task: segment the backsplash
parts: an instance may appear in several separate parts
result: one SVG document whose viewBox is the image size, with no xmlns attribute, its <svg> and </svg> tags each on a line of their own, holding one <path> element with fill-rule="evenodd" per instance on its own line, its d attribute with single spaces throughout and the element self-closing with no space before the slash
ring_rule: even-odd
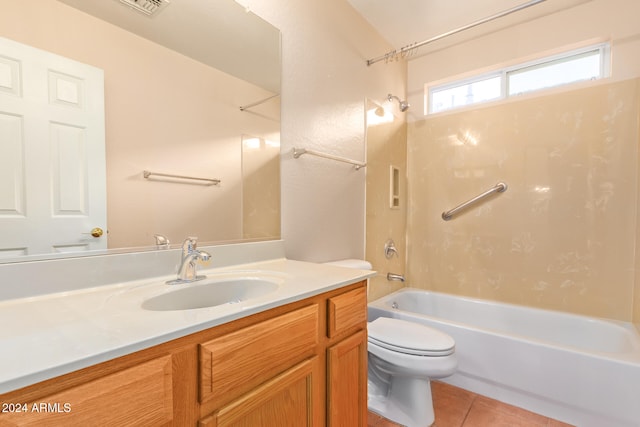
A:
<svg viewBox="0 0 640 427">
<path fill-rule="evenodd" d="M 130 281 L 164 276 L 176 273 L 181 259 L 181 249 L 164 250 L 116 254 L 13 263 L 0 264 L 0 301 L 4 300 L 37 296 L 43 294 L 65 292 Z M 272 259 L 284 258 L 284 243 L 280 239 L 270 241 L 198 247 L 212 254 L 211 260 L 207 266 L 199 268 L 215 268 L 247 263 L 264 261 Z"/>
</svg>

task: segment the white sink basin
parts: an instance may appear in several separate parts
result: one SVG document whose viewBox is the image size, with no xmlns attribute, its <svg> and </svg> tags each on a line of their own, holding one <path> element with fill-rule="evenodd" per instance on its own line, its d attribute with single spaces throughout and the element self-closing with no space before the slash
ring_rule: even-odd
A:
<svg viewBox="0 0 640 427">
<path fill-rule="evenodd" d="M 267 280 L 254 278 L 240 278 L 236 279 L 216 280 L 205 280 L 188 284 L 172 285 L 177 289 L 148 299 L 142 303 L 142 308 L 147 310 L 158 311 L 186 310 L 211 307 L 226 304 L 238 303 L 262 296 L 278 290 L 278 283 Z"/>
</svg>

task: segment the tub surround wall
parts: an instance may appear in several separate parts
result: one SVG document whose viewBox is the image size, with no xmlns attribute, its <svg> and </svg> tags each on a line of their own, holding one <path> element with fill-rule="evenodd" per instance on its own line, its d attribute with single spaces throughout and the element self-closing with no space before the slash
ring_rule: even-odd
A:
<svg viewBox="0 0 640 427">
<path fill-rule="evenodd" d="M 635 280 L 632 298 L 633 304 L 633 314 L 632 321 L 639 333 L 640 333 L 640 262 L 640 247 L 638 247 L 638 242 L 640 242 L 640 227 L 637 226 L 640 224 L 640 208 L 636 208 L 636 221 L 635 240 L 636 244 L 635 251 Z M 640 189 L 640 173 L 637 173 L 637 177 L 638 181 L 637 185 Z M 640 164 L 640 151 L 639 149 L 637 163 Z M 638 121 L 639 131 L 640 135 L 640 117 Z"/>
<path fill-rule="evenodd" d="M 640 273 L 635 273 L 640 257 L 629 258 L 640 239 L 636 218 L 638 160 L 634 150 L 625 154 L 634 157 L 629 169 L 614 171 L 615 166 L 602 166 L 599 172 L 576 177 L 575 172 L 582 167 L 597 165 L 596 151 L 587 164 L 584 157 L 569 158 L 582 144 L 577 144 L 570 149 L 554 153 L 567 160 L 565 180 L 574 177 L 573 187 L 590 185 L 590 190 L 574 209 L 584 208 L 585 214 L 580 221 L 587 220 L 587 202 L 597 204 L 590 214 L 596 221 L 604 220 L 598 212 L 608 200 L 609 223 L 599 222 L 601 228 L 584 230 L 581 247 L 568 248 L 565 236 L 572 231 L 577 239 L 577 224 L 571 219 L 561 223 L 557 216 L 568 213 L 554 206 L 549 231 L 558 243 L 553 250 L 566 251 L 564 260 L 556 260 L 549 271 L 543 268 L 540 275 L 558 274 L 581 276 L 590 284 L 600 280 L 596 294 L 589 284 L 585 288 L 569 276 L 563 287 L 548 292 L 561 283 L 549 286 L 542 282 L 535 290 L 533 284 L 515 275 L 516 282 L 506 285 L 505 277 L 498 274 L 498 251 L 510 253 L 513 242 L 522 249 L 548 241 L 549 235 L 521 235 L 527 230 L 512 226 L 522 223 L 523 219 L 512 215 L 498 228 L 477 226 L 477 239 L 468 241 L 469 251 L 482 251 L 481 244 L 488 241 L 494 246 L 493 261 L 484 266 L 496 274 L 487 275 L 474 270 L 481 284 L 460 289 L 454 272 L 448 273 L 450 291 L 511 301 L 529 305 L 571 310 L 633 321 L 640 326 Z M 566 49 L 604 41 L 611 41 L 611 81 L 629 80 L 640 76 L 640 30 L 635 19 L 640 13 L 640 3 L 627 0 L 591 0 L 559 12 L 453 45 L 445 46 L 437 43 L 421 50 L 425 55 L 410 61 L 408 73 L 408 98 L 413 107 L 407 117 L 416 122 L 409 130 L 409 157 L 414 147 L 431 144 L 433 140 L 424 138 L 425 132 L 413 133 L 424 125 L 424 85 L 510 65 Z M 535 193 L 541 202 L 548 196 L 556 206 L 558 185 L 565 189 L 568 182 L 547 182 L 548 168 L 561 157 L 551 158 L 532 146 L 518 157 L 499 162 L 505 141 L 495 144 L 492 168 L 522 169 L 529 182 L 539 186 L 554 185 L 549 194 Z M 515 187 L 505 177 L 495 177 L 474 188 L 465 187 L 468 192 L 449 199 L 455 204 L 477 194 L 502 179 L 512 186 L 508 191 L 483 207 L 498 212 L 515 197 L 521 197 L 523 189 Z M 415 235 L 409 231 L 413 253 L 408 265 L 418 262 L 426 269 L 425 265 L 439 262 L 437 258 L 426 257 L 427 249 L 421 246 L 427 242 L 434 244 L 429 235 Z M 418 160 L 409 166 L 409 180 L 416 193 L 428 194 L 429 185 L 420 181 L 420 172 L 411 166 L 418 164 Z M 592 234 L 606 236 L 606 226 L 615 234 L 627 233 L 621 241 L 608 241 L 606 248 L 596 248 Z M 486 129 L 500 127 L 508 119 L 499 116 L 486 124 Z M 435 211 L 453 207 L 438 199 L 429 199 Z M 508 236 L 506 228 L 513 232 L 514 242 L 508 237 L 497 250 L 495 236 Z M 580 109 L 570 109 L 565 116 L 582 127 L 590 125 L 585 119 L 581 122 L 569 117 Z M 483 135 L 484 156 L 494 146 Z M 621 118 L 611 103 L 610 116 L 619 124 Z M 409 280 L 418 287 L 423 276 L 415 277 L 409 272 Z M 605 252 L 609 261 L 589 259 L 595 255 Z M 617 202 L 622 210 L 616 214 L 609 210 Z M 511 270 L 519 268 L 505 260 L 503 264 Z M 542 227 L 541 219 L 530 218 L 534 225 Z M 468 119 L 484 110 L 480 108 L 478 112 L 466 112 Z M 606 169 L 615 180 L 607 179 L 602 171 Z M 621 149 L 620 144 L 612 144 L 611 151 Z M 617 271 L 614 265 L 623 265 L 626 271 Z M 616 183 L 609 196 L 607 188 L 611 183 Z M 603 144 L 612 135 L 601 135 Z M 452 135 L 467 128 L 452 129 Z M 529 196 L 532 204 L 534 195 L 528 187 Z M 535 133 L 541 135 L 545 129 L 534 129 Z M 616 216 L 633 215 L 632 220 Z M 482 263 L 477 258 L 473 261 L 478 267 Z M 473 281 L 467 269 L 467 281 Z M 433 278 L 423 286 L 433 285 Z M 608 277 L 603 269 L 614 273 Z M 595 112 L 590 104 L 587 111 Z M 525 265 L 523 272 L 531 272 Z M 612 260 L 619 255 L 621 260 Z"/>
<path fill-rule="evenodd" d="M 445 292 L 628 321 L 632 319 L 634 285 L 638 139 L 639 79 L 602 84 L 550 95 L 532 97 L 468 111 L 435 116 L 409 125 L 409 147 L 410 193 L 408 271 L 412 285 Z M 440 218 L 441 213 L 495 185 L 499 181 L 507 182 L 509 189 L 447 222 Z"/>
<path fill-rule="evenodd" d="M 640 333 L 640 247 L 638 246 L 640 241 L 640 227 L 637 225 L 640 224 L 640 207 L 636 207 L 636 212 L 635 246 L 635 280 L 632 298 L 633 304 L 633 314 L 632 321 L 639 333 Z M 637 188 L 640 189 L 640 171 L 636 175 L 638 180 L 637 184 Z M 638 150 L 638 157 L 636 161 L 639 166 L 640 164 L 640 150 Z M 640 119 L 639 117 L 637 126 L 639 135 L 640 135 Z M 640 203 L 639 199 L 637 203 Z"/>
<path fill-rule="evenodd" d="M 372 301 L 405 286 L 403 282 L 386 280 L 387 273 L 405 274 L 406 255 L 406 225 L 407 203 L 406 156 L 407 126 L 403 116 L 394 115 L 389 102 L 378 104 L 372 101 L 367 101 L 367 117 L 373 120 L 367 120 L 366 140 L 367 144 L 366 214 L 366 248 L 365 259 L 372 263 L 373 269 L 379 273 L 369 280 L 369 290 L 368 299 Z M 390 208 L 390 169 L 392 165 L 400 170 L 399 191 L 400 199 L 398 208 Z M 384 253 L 384 244 L 389 239 L 393 239 L 399 253 L 388 260 Z M 378 107 L 386 109 L 387 121 L 376 122 L 379 117 L 374 114 Z"/>
<path fill-rule="evenodd" d="M 253 146 L 252 142 L 257 140 L 243 141 L 242 160 L 242 173 L 243 177 L 242 196 L 242 227 L 244 239 L 259 238 L 272 238 L 280 236 L 280 148 L 277 140 L 273 142 L 262 140 L 259 146 Z"/>
</svg>

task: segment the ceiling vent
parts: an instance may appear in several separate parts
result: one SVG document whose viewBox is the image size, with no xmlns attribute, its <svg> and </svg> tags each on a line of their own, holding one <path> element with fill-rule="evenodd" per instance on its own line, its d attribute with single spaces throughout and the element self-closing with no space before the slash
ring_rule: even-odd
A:
<svg viewBox="0 0 640 427">
<path fill-rule="evenodd" d="M 169 0 L 120 0 L 120 2 L 148 16 L 152 16 L 158 13 L 169 4 Z"/>
</svg>

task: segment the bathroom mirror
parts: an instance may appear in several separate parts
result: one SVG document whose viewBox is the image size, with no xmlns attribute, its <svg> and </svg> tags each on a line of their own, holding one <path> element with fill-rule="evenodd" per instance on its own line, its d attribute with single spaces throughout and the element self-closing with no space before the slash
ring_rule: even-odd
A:
<svg viewBox="0 0 640 427">
<path fill-rule="evenodd" d="M 0 237 L 0 262 L 132 251 L 161 249 L 154 235 L 164 235 L 175 247 L 187 236 L 198 236 L 200 244 L 280 238 L 279 151 L 280 119 L 280 31 L 232 0 L 203 1 L 199 0 L 41 0 L 37 2 L 3 1 L 0 19 L 0 37 L 102 70 L 104 77 L 104 140 L 106 193 L 104 197 L 106 224 L 84 220 L 83 228 L 61 239 L 62 243 L 39 253 L 29 251 L 19 242 L 53 233 L 56 225 L 44 227 L 37 222 Z M 101 236 L 93 237 L 95 227 L 104 230 Z M 90 245 L 101 240 L 101 246 Z"/>
</svg>

